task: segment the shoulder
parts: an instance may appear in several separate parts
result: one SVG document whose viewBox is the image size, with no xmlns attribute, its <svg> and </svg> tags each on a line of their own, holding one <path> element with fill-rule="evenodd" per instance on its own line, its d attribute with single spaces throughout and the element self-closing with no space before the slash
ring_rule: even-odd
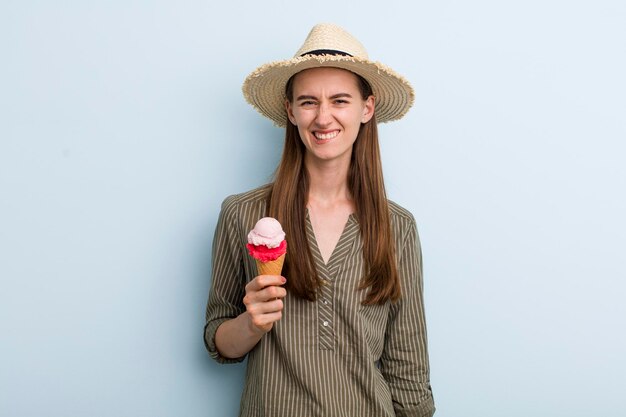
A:
<svg viewBox="0 0 626 417">
<path fill-rule="evenodd" d="M 390 215 L 390 220 L 395 232 L 404 232 L 405 234 L 408 229 L 415 228 L 416 223 L 414 217 L 410 211 L 398 204 L 390 200 L 388 200 L 389 211 Z"/>
<path fill-rule="evenodd" d="M 238 213 L 244 213 L 253 207 L 256 211 L 260 206 L 263 207 L 267 204 L 268 195 L 270 184 L 266 184 L 256 188 L 242 193 L 230 195 L 223 200 L 221 208 L 223 212 L 231 214 Z"/>
<path fill-rule="evenodd" d="M 414 217 L 410 211 L 393 201 L 388 200 L 389 209 L 392 220 L 396 219 L 402 221 L 415 222 Z"/>
<path fill-rule="evenodd" d="M 415 240 L 419 246 L 419 239 L 417 231 L 417 227 L 415 219 L 413 215 L 410 211 L 398 204 L 388 199 L 391 226 L 396 240 L 397 248 L 402 250 L 408 240 Z"/>
<path fill-rule="evenodd" d="M 263 185 L 263 186 L 241 193 L 228 196 L 223 200 L 219 217 L 223 225 L 244 239 L 248 232 L 260 218 L 265 217 L 267 210 L 267 202 L 270 185 Z"/>
</svg>

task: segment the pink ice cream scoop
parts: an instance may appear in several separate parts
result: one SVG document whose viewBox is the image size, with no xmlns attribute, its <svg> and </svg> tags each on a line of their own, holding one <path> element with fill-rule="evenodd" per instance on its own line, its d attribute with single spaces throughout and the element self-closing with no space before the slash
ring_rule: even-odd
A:
<svg viewBox="0 0 626 417">
<path fill-rule="evenodd" d="M 248 243 L 246 246 L 251 256 L 258 261 L 265 263 L 276 260 L 286 253 L 287 243 L 285 239 L 285 234 L 280 223 L 276 219 L 269 217 L 264 217 L 257 222 L 253 230 L 248 233 Z"/>
</svg>

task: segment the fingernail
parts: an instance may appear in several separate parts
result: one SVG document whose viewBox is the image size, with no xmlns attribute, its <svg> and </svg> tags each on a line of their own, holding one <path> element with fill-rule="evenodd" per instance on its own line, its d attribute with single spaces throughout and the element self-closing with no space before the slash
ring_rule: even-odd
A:
<svg viewBox="0 0 626 417">
<path fill-rule="evenodd" d="M 283 284 L 286 283 L 286 280 L 283 276 L 282 279 Z"/>
</svg>

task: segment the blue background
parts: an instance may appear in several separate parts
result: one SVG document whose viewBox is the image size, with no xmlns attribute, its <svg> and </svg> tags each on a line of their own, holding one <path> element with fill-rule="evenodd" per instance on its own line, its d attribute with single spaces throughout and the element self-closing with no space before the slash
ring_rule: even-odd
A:
<svg viewBox="0 0 626 417">
<path fill-rule="evenodd" d="M 236 416 L 245 366 L 220 366 L 208 359 L 202 341 L 205 302 L 209 290 L 212 237 L 221 201 L 226 196 L 268 182 L 282 149 L 282 132 L 246 104 L 239 89 L 245 76 L 260 64 L 293 55 L 314 23 L 330 21 L 344 26 L 364 43 L 373 59 L 384 62 L 410 79 L 416 90 L 416 104 L 406 118 L 380 128 L 387 187 L 390 197 L 414 212 L 423 244 L 432 383 L 439 417 L 590 416 L 625 416 L 626 335 L 624 251 L 626 247 L 626 122 L 626 4 L 622 1 L 516 1 L 360 2 L 228 1 L 4 1 L 0 7 L 0 416 Z"/>
</svg>

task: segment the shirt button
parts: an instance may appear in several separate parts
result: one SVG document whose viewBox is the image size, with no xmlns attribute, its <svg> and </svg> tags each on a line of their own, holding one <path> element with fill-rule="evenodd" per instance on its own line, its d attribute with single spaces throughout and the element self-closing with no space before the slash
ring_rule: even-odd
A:
<svg viewBox="0 0 626 417">
<path fill-rule="evenodd" d="M 327 299 L 323 299 L 323 304 L 327 305 L 329 303 Z"/>
<path fill-rule="evenodd" d="M 329 323 L 328 321 L 323 321 L 323 326 L 326 327 L 330 324 Z"/>
</svg>

